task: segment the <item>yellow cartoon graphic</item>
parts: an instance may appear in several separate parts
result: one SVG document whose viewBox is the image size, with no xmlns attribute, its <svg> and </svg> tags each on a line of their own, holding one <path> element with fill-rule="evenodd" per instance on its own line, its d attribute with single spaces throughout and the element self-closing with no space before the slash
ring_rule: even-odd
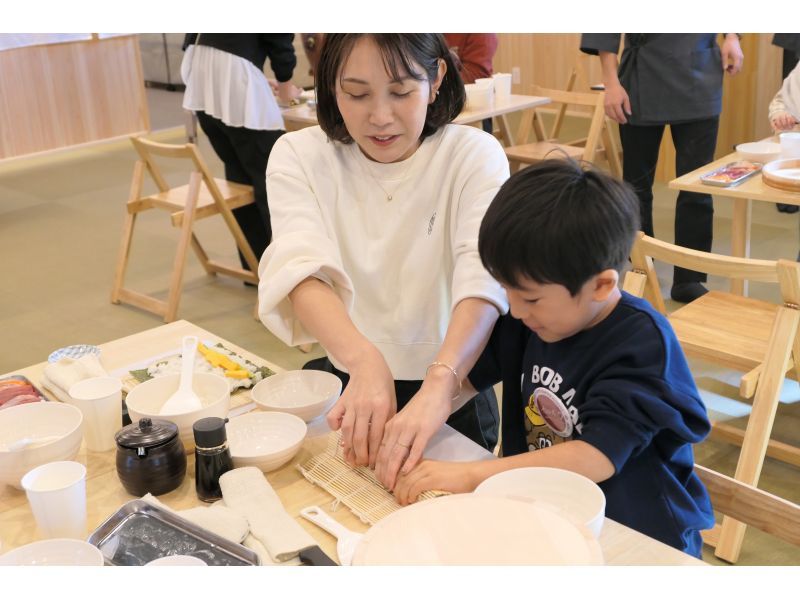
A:
<svg viewBox="0 0 800 598">
<path fill-rule="evenodd" d="M 534 402 L 534 396 L 532 393 L 529 398 L 528 406 L 525 409 L 525 413 L 528 419 L 533 426 L 542 426 L 547 424 L 540 414 Z"/>
</svg>

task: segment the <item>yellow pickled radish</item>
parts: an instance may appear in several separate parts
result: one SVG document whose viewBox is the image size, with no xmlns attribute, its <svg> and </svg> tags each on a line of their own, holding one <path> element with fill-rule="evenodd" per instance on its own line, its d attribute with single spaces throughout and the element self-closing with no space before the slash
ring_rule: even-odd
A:
<svg viewBox="0 0 800 598">
<path fill-rule="evenodd" d="M 247 370 L 243 369 L 237 370 L 225 370 L 225 376 L 237 379 L 244 379 L 249 378 L 250 374 Z"/>
<path fill-rule="evenodd" d="M 207 348 L 202 343 L 198 344 L 198 348 L 208 362 L 215 367 L 221 367 L 228 372 L 235 371 L 244 371 L 241 366 L 224 355 Z M 240 377 L 247 377 L 246 372 L 245 375 Z"/>
</svg>

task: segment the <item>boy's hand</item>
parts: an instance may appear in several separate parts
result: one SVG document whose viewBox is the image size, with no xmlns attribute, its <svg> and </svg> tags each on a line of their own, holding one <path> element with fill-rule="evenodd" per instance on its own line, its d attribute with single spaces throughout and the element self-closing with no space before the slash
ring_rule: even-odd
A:
<svg viewBox="0 0 800 598">
<path fill-rule="evenodd" d="M 407 474 L 402 473 L 398 476 L 394 494 L 399 503 L 404 506 L 416 501 L 420 493 L 430 490 L 438 490 L 456 493 L 472 492 L 477 485 L 473 480 L 474 463 L 464 462 L 450 462 L 427 460 L 423 460 Z"/>
<path fill-rule="evenodd" d="M 448 388 L 443 392 L 434 384 L 426 380 L 418 392 L 404 408 L 388 422 L 385 429 L 378 457 L 375 463 L 375 474 L 379 481 L 389 490 L 393 490 L 401 466 L 404 473 L 409 471 L 419 462 L 430 439 L 448 418 L 451 412 L 451 402 Z"/>
</svg>

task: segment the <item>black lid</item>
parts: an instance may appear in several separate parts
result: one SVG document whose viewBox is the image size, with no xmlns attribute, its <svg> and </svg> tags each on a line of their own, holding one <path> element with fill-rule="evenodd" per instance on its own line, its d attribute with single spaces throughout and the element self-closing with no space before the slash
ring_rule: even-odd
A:
<svg viewBox="0 0 800 598">
<path fill-rule="evenodd" d="M 160 445 L 170 440 L 178 435 L 178 426 L 171 421 L 158 419 L 145 418 L 124 427 L 115 434 L 115 440 L 121 446 L 129 448 L 147 448 Z"/>
<path fill-rule="evenodd" d="M 197 420 L 193 425 L 193 431 L 196 445 L 203 448 L 210 448 L 223 445 L 227 440 L 225 424 L 228 420 L 217 417 L 208 417 Z"/>
</svg>

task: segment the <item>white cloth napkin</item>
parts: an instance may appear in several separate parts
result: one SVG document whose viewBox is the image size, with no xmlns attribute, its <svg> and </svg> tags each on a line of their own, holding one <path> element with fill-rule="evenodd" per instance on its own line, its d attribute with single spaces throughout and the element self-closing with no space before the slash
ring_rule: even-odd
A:
<svg viewBox="0 0 800 598">
<path fill-rule="evenodd" d="M 69 388 L 76 383 L 87 378 L 95 377 L 108 376 L 107 372 L 101 363 L 98 356 L 94 354 L 86 354 L 77 359 L 65 357 L 54 363 L 49 363 L 45 368 L 41 380 L 42 386 L 57 397 L 61 402 L 69 402 Z"/>
<path fill-rule="evenodd" d="M 254 467 L 242 467 L 227 472 L 218 479 L 226 505 L 246 517 L 249 524 L 251 535 L 262 544 L 273 561 L 283 563 L 296 557 L 301 550 L 318 544 L 285 510 L 278 496 L 261 471 Z M 252 547 L 252 541 L 244 545 Z"/>
<path fill-rule="evenodd" d="M 196 507 L 179 511 L 172 509 L 160 501 L 149 492 L 141 498 L 155 506 L 171 512 L 209 531 L 238 544 L 242 543 L 248 535 L 249 527 L 246 518 L 220 501 L 206 507 Z"/>
</svg>

